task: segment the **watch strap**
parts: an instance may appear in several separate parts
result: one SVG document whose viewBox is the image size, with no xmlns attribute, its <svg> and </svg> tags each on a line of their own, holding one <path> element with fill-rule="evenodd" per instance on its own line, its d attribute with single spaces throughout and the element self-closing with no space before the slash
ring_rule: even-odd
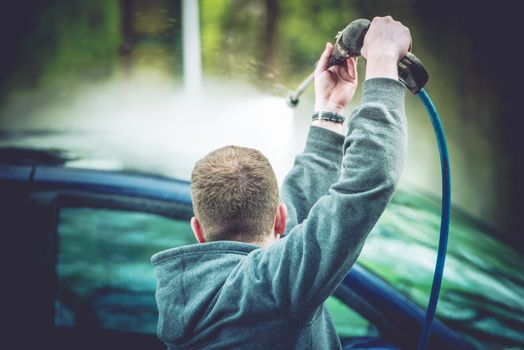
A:
<svg viewBox="0 0 524 350">
<path fill-rule="evenodd" d="M 320 112 L 315 112 L 312 117 L 312 120 L 324 120 L 342 124 L 345 121 L 345 117 L 342 115 L 337 113 L 324 111 L 318 111 Z"/>
</svg>

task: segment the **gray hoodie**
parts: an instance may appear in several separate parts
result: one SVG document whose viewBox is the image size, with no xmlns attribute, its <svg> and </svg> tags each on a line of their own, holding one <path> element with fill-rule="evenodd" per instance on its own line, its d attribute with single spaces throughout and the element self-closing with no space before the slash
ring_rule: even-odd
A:
<svg viewBox="0 0 524 350">
<path fill-rule="evenodd" d="M 159 312 L 158 337 L 171 349 L 340 349 L 341 345 L 330 317 L 323 304 L 342 280 L 356 260 L 368 234 L 384 210 L 393 193 L 402 171 L 406 150 L 406 122 L 404 112 L 404 99 L 405 89 L 399 81 L 385 78 L 376 78 L 365 81 L 362 105 L 351 113 L 346 137 L 318 127 L 311 127 L 304 152 L 298 155 L 294 165 L 282 185 L 282 200 L 287 205 L 289 214 L 285 236 L 266 249 L 242 242 L 222 241 L 178 247 L 155 254 L 152 258 L 158 280 L 156 297 Z"/>
</svg>

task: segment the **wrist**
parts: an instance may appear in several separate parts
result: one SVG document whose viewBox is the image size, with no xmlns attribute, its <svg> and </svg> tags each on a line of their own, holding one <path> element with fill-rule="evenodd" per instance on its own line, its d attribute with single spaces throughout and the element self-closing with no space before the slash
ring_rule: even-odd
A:
<svg viewBox="0 0 524 350">
<path fill-rule="evenodd" d="M 390 78 L 398 80 L 398 53 L 387 51 L 372 53 L 368 54 L 366 66 L 366 80 L 373 78 L 382 77 Z"/>
<path fill-rule="evenodd" d="M 344 113 L 345 106 L 339 105 L 341 104 L 336 104 L 325 102 L 323 103 L 315 103 L 315 108 L 313 109 L 317 112 L 329 112 L 338 114 L 343 115 Z"/>
<path fill-rule="evenodd" d="M 327 129 L 341 135 L 345 135 L 345 131 L 343 125 L 345 118 L 341 113 L 334 112 L 322 110 L 313 114 L 312 121 L 312 126 L 315 126 Z"/>
</svg>

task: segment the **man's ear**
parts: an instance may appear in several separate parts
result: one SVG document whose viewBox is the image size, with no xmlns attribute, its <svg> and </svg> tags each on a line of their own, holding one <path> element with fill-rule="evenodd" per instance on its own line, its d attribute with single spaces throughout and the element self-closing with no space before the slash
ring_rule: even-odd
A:
<svg viewBox="0 0 524 350">
<path fill-rule="evenodd" d="M 205 243 L 205 241 L 201 226 L 200 222 L 199 221 L 196 217 L 192 217 L 191 220 L 191 227 L 198 242 L 201 243 Z"/>
<path fill-rule="evenodd" d="M 287 216 L 288 214 L 287 208 L 285 204 L 281 203 L 277 208 L 276 214 L 275 217 L 274 232 L 277 234 L 281 235 L 285 232 Z"/>
</svg>

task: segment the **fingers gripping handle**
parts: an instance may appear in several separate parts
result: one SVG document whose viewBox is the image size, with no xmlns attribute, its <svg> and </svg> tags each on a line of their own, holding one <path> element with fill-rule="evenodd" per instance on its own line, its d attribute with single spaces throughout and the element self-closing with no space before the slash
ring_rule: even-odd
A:
<svg viewBox="0 0 524 350">
<path fill-rule="evenodd" d="M 335 46 L 330 61 L 330 65 L 336 65 L 343 64 L 347 58 L 352 57 L 360 56 L 360 51 L 363 45 L 364 39 L 370 24 L 370 21 L 366 19 L 358 19 L 353 21 L 337 34 L 335 41 Z M 428 74 L 421 61 L 409 51 L 408 54 L 398 62 L 398 69 L 399 79 L 412 93 L 417 94 L 424 86 L 427 82 L 429 78 Z"/>
</svg>

